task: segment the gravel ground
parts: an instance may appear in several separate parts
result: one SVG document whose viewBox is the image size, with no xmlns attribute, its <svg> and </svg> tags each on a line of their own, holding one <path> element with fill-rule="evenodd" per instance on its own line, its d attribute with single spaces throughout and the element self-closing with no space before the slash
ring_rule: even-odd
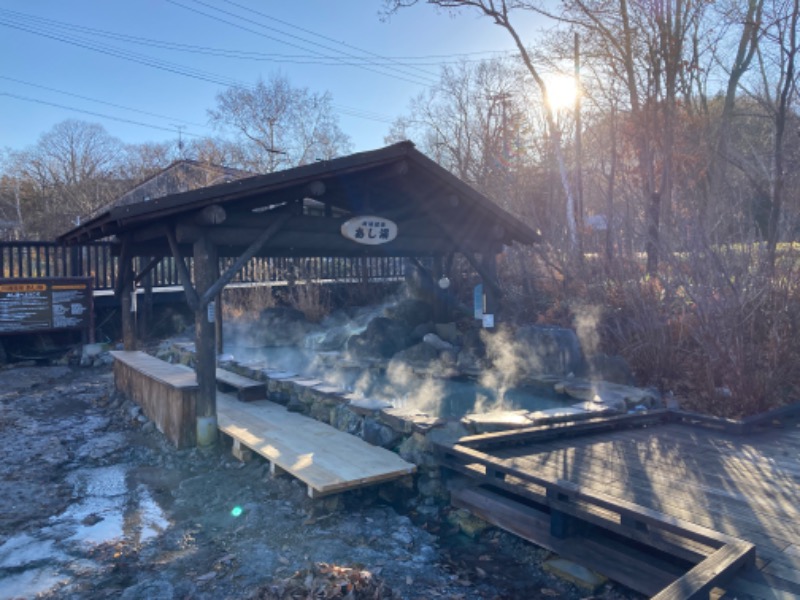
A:
<svg viewBox="0 0 800 600">
<path fill-rule="evenodd" d="M 471 538 L 459 532 L 447 515 L 423 506 L 396 509 L 374 488 L 349 492 L 333 500 L 310 500 L 297 480 L 270 477 L 267 464 L 257 459 L 242 465 L 222 446 L 205 451 L 173 449 L 133 404 L 114 392 L 110 367 L 95 368 L 18 366 L 0 370 L 0 437 L 3 449 L 0 465 L 0 600 L 15 598 L 225 599 L 352 598 L 388 599 L 595 598 L 614 600 L 639 597 L 610 583 L 593 596 L 545 572 L 540 566 L 549 553 L 492 527 Z"/>
</svg>

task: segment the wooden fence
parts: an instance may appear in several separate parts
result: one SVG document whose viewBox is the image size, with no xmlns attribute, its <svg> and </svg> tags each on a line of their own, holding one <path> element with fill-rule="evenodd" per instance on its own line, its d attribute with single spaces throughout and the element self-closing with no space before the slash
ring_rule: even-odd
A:
<svg viewBox="0 0 800 600">
<path fill-rule="evenodd" d="M 0 242 L 0 278 L 77 277 L 91 277 L 95 291 L 112 291 L 116 283 L 118 258 L 112 254 L 113 243 L 99 242 L 77 246 L 66 246 L 51 242 Z M 275 258 L 252 258 L 233 280 L 232 284 L 283 284 L 308 281 L 343 282 L 360 282 L 397 280 L 403 278 L 405 271 L 405 259 L 398 257 L 365 257 L 353 258 L 331 257 L 293 258 L 279 257 Z M 173 257 L 165 257 L 149 274 L 154 289 L 181 285 Z M 231 258 L 220 258 L 220 272 L 224 272 L 235 260 Z M 142 261 L 137 272 L 149 262 L 144 259 L 136 259 Z M 188 258 L 187 263 L 192 273 L 192 259 Z"/>
</svg>

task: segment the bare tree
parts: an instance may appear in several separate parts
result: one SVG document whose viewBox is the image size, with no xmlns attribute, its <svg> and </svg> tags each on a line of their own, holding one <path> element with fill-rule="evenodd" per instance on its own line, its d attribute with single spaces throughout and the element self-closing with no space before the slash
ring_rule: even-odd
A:
<svg viewBox="0 0 800 600">
<path fill-rule="evenodd" d="M 570 248 L 576 256 L 579 250 L 578 229 L 576 219 L 576 207 L 568 170 L 562 146 L 562 132 L 551 104 L 547 101 L 548 91 L 546 83 L 528 48 L 511 20 L 510 13 L 515 9 L 538 10 L 538 6 L 533 2 L 514 0 L 426 0 L 427 3 L 446 9 L 474 9 L 491 19 L 494 23 L 507 31 L 513 40 L 520 54 L 521 59 L 544 99 L 543 106 L 551 150 L 566 198 L 566 219 Z M 416 4 L 421 0 L 384 0 L 385 14 L 390 14 L 402 8 Z"/>
<path fill-rule="evenodd" d="M 40 137 L 36 145 L 25 150 L 10 153 L 6 166 L 6 175 L 15 181 L 20 220 L 28 236 L 48 238 L 55 236 L 71 224 L 108 202 L 121 192 L 126 183 L 119 178 L 119 167 L 123 152 L 123 143 L 108 134 L 101 125 L 75 120 L 67 120 L 56 125 Z"/>
<path fill-rule="evenodd" d="M 306 88 L 293 88 L 286 76 L 274 75 L 267 81 L 259 80 L 251 90 L 239 87 L 231 88 L 217 95 L 217 107 L 209 112 L 212 123 L 219 129 L 233 132 L 243 149 L 249 163 L 241 166 L 260 172 L 268 172 L 312 162 L 318 159 L 328 159 L 349 151 L 350 139 L 340 130 L 333 108 L 330 94 L 313 93 Z"/>
<path fill-rule="evenodd" d="M 800 41 L 798 37 L 798 22 L 800 18 L 800 0 L 775 0 L 771 2 L 770 20 L 765 34 L 774 49 L 771 64 L 767 64 L 769 59 L 759 52 L 759 61 L 764 81 L 765 98 L 772 106 L 774 125 L 774 147 L 772 163 L 773 182 L 771 191 L 767 238 L 769 268 L 774 271 L 780 221 L 783 210 L 786 178 L 785 163 L 785 145 L 786 131 L 791 109 L 797 94 L 797 61 L 800 50 Z M 773 73 L 773 92 L 770 91 L 770 83 L 769 72 Z"/>
</svg>

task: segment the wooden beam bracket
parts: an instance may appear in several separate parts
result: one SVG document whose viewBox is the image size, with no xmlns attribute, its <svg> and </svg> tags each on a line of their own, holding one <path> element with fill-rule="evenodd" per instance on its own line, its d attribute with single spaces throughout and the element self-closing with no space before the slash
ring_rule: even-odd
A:
<svg viewBox="0 0 800 600">
<path fill-rule="evenodd" d="M 217 296 L 247 262 L 260 251 L 264 244 L 281 229 L 286 222 L 291 218 L 291 214 L 287 212 L 277 217 L 275 221 L 255 240 L 250 245 L 245 251 L 219 278 L 203 295 L 199 300 L 199 306 L 204 307 Z"/>
<path fill-rule="evenodd" d="M 174 231 L 171 227 L 165 227 L 167 239 L 177 266 L 178 274 L 184 289 L 189 306 L 194 312 L 200 309 L 200 299 L 191 281 L 191 277 L 177 242 Z"/>
</svg>

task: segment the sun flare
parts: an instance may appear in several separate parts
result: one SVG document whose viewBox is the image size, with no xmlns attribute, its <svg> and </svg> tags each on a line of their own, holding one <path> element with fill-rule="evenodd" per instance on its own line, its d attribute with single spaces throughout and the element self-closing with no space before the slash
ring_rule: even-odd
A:
<svg viewBox="0 0 800 600">
<path fill-rule="evenodd" d="M 557 111 L 572 108 L 578 95 L 578 87 L 575 79 L 572 75 L 558 74 L 554 74 L 544 78 L 547 91 L 547 101 L 551 109 Z"/>
</svg>

